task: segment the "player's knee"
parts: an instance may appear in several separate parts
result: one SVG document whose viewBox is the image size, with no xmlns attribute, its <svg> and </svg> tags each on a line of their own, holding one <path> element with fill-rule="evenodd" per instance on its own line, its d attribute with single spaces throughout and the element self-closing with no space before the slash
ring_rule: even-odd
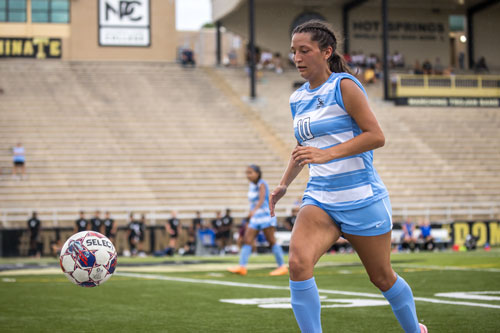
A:
<svg viewBox="0 0 500 333">
<path fill-rule="evenodd" d="M 290 252 L 288 261 L 289 265 L 289 271 L 291 279 L 299 280 L 306 279 L 305 275 L 310 275 L 310 272 L 312 272 L 313 264 L 312 260 L 309 260 L 303 256 Z"/>
<path fill-rule="evenodd" d="M 389 273 L 379 272 L 375 274 L 370 274 L 370 281 L 378 288 L 383 291 L 387 291 L 391 288 L 395 281 L 395 277 L 393 273 L 391 272 Z"/>
</svg>

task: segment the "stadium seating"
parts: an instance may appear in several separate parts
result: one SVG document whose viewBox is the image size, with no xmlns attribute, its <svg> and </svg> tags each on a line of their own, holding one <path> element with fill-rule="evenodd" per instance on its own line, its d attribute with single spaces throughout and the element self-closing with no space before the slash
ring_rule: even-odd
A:
<svg viewBox="0 0 500 333">
<path fill-rule="evenodd" d="M 5 91 L 0 96 L 0 140 L 3 144 L 0 154 L 0 206 L 3 222 L 9 219 L 23 224 L 30 209 L 42 209 L 42 219 L 50 217 L 50 209 L 56 208 L 59 221 L 74 221 L 78 209 L 112 208 L 113 212 L 122 216 L 138 207 L 147 212 L 162 208 L 164 214 L 173 209 L 191 213 L 198 208 L 212 212 L 216 209 L 233 208 L 236 216 L 243 215 L 247 208 L 245 166 L 254 163 L 261 165 L 271 187 L 278 182 L 286 165 L 289 152 L 295 143 L 288 103 L 293 83 L 302 79 L 293 70 L 280 75 L 266 72 L 257 84 L 258 99 L 250 104 L 242 102 L 248 94 L 248 77 L 242 69 L 183 69 L 174 64 L 121 62 L 79 62 L 8 60 L 0 63 L 0 87 Z M 398 107 L 381 100 L 380 86 L 367 86 L 371 104 L 386 134 L 386 146 L 375 152 L 375 163 L 391 194 L 396 215 L 421 214 L 429 207 L 442 207 L 444 217 L 448 207 L 463 208 L 466 216 L 477 215 L 467 206 L 500 202 L 500 152 L 498 145 L 500 138 L 498 109 L 476 108 L 442 108 Z M 28 180 L 11 180 L 11 148 L 20 140 L 27 150 Z M 298 200 L 305 185 L 305 173 L 294 183 L 280 208 L 281 217 Z"/>
<path fill-rule="evenodd" d="M 0 86 L 5 91 L 0 97 L 0 140 L 3 146 L 0 156 L 1 179 L 0 196 L 0 208 L 19 208 L 23 209 L 62 208 L 69 209 L 73 217 L 79 208 L 96 208 L 121 207 L 124 212 L 135 207 L 162 207 L 166 210 L 202 207 L 216 209 L 231 207 L 247 208 L 245 168 L 250 163 L 260 164 L 271 187 L 277 183 L 287 163 L 265 143 L 241 110 L 229 102 L 203 70 L 183 69 L 174 64 L 156 63 L 16 61 L 11 60 L 0 63 Z M 23 143 L 27 152 L 27 180 L 19 181 L 11 179 L 11 147 L 19 141 Z M 285 203 L 288 207 L 298 198 L 302 190 L 300 182 L 291 188 Z M 18 219 L 25 221 L 26 213 Z"/>
</svg>

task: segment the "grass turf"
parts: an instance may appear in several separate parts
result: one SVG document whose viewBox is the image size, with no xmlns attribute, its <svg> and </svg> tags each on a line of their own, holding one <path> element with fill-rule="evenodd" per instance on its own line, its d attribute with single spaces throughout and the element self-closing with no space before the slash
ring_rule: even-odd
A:
<svg viewBox="0 0 500 333">
<path fill-rule="evenodd" d="M 118 273 L 133 270 L 133 263 L 157 264 L 188 259 L 178 257 L 173 259 L 157 258 L 119 258 L 117 273 L 108 282 L 97 288 L 81 288 L 70 283 L 62 274 L 52 275 L 0 275 L 0 332 L 94 332 L 98 331 L 151 332 L 299 332 L 291 309 L 266 309 L 251 305 L 239 305 L 220 302 L 220 299 L 249 298 L 289 297 L 289 291 L 206 284 L 200 282 L 211 280 L 288 287 L 288 276 L 268 277 L 269 269 L 250 269 L 247 277 L 235 276 L 220 270 L 213 272 L 192 271 L 165 273 L 147 273 L 159 276 L 196 279 L 201 283 L 192 283 L 120 276 Z M 494 291 L 500 294 L 500 249 L 490 251 L 396 254 L 392 256 L 394 268 L 411 286 L 415 296 L 452 301 L 465 301 L 500 306 L 500 300 L 465 300 L 436 297 L 435 293 L 450 292 Z M 439 304 L 417 301 L 416 306 L 420 321 L 425 323 L 431 332 L 500 332 L 500 309 L 450 304 Z M 402 332 L 389 306 L 383 306 L 322 309 L 323 332 Z M 327 255 L 322 258 L 315 272 L 318 287 L 322 289 L 379 294 L 378 290 L 371 285 L 356 255 Z M 237 263 L 237 257 L 229 256 L 221 258 L 191 258 L 196 261 L 219 262 L 221 267 L 228 263 Z M 271 255 L 252 256 L 250 261 L 254 263 L 274 263 Z M 37 263 L 32 259 L 18 260 L 0 260 L 0 264 L 25 263 Z M 348 298 L 367 298 L 330 294 L 321 294 L 329 299 Z M 55 259 L 43 259 L 41 263 L 50 265 L 55 263 Z"/>
</svg>

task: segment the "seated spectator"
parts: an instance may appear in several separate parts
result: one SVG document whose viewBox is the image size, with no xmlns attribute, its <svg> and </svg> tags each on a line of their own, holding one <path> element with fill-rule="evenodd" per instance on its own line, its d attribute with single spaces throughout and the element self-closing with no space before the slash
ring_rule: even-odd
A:
<svg viewBox="0 0 500 333">
<path fill-rule="evenodd" d="M 273 57 L 273 59 L 274 69 L 277 74 L 279 74 L 283 73 L 283 61 L 280 53 L 278 52 L 276 52 Z"/>
<path fill-rule="evenodd" d="M 432 65 L 428 59 L 426 59 L 422 65 L 423 74 L 429 75 L 432 74 Z"/>
<path fill-rule="evenodd" d="M 425 219 L 423 219 L 420 223 L 419 228 L 421 232 L 422 233 L 418 236 L 423 242 L 423 249 L 425 250 L 432 251 L 435 247 L 434 240 L 431 234 L 431 226 L 429 220 Z"/>
<path fill-rule="evenodd" d="M 392 61 L 393 61 L 395 67 L 398 68 L 404 68 L 405 64 L 404 56 L 400 53 L 398 52 L 400 51 L 395 51 L 395 52 L 392 57 Z"/>
<path fill-rule="evenodd" d="M 187 48 L 183 50 L 181 56 L 181 63 L 183 67 L 187 67 L 189 65 L 193 67 L 195 67 L 196 63 L 194 55 L 194 53 L 191 49 Z"/>
<path fill-rule="evenodd" d="M 33 212 L 31 218 L 27 221 L 30 238 L 30 241 L 28 255 L 35 257 L 40 258 L 42 250 L 41 235 L 41 221 L 37 217 L 37 212 Z"/>
<path fill-rule="evenodd" d="M 85 216 L 84 211 L 80 211 L 80 217 L 79 219 L 75 221 L 75 226 L 73 232 L 75 233 L 83 231 L 90 230 L 90 225 L 88 221 L 88 220 L 85 219 Z"/>
<path fill-rule="evenodd" d="M 486 63 L 485 57 L 481 57 L 475 64 L 474 68 L 474 72 L 478 74 L 484 73 L 488 73 L 489 71 L 489 69 Z"/>
<path fill-rule="evenodd" d="M 413 74 L 417 75 L 421 75 L 425 73 L 424 72 L 422 66 L 421 66 L 419 61 L 417 60 L 416 59 L 413 69 Z"/>
<path fill-rule="evenodd" d="M 434 66 L 434 74 L 437 75 L 442 75 L 444 71 L 444 66 L 442 65 L 439 57 L 436 57 L 435 63 Z"/>
<path fill-rule="evenodd" d="M 415 250 L 416 240 L 417 240 L 415 236 L 415 224 L 408 219 L 407 219 L 403 225 L 402 226 L 403 233 L 401 237 L 402 247 L 403 250 L 409 250 L 413 251 Z"/>
<path fill-rule="evenodd" d="M 143 249 L 143 245 L 145 234 L 145 225 L 144 221 L 139 221 L 134 219 L 134 213 L 130 213 L 129 217 L 130 221 L 128 227 L 128 238 L 130 250 L 132 255 L 134 256 L 138 254 L 144 255 Z"/>
<path fill-rule="evenodd" d="M 91 226 L 91 230 L 104 234 L 104 226 L 103 222 L 100 217 L 100 211 L 98 210 L 96 210 L 95 215 L 90 221 Z"/>
<path fill-rule="evenodd" d="M 105 216 L 105 218 L 103 222 L 105 234 L 106 238 L 107 236 L 114 244 L 117 228 L 114 222 L 114 219 L 111 218 L 110 215 L 109 211 L 106 211 Z"/>
<path fill-rule="evenodd" d="M 12 178 L 18 180 L 27 178 L 25 173 L 26 171 L 25 164 L 25 149 L 22 144 L 23 143 L 18 142 L 16 146 L 12 148 L 13 156 L 13 164 Z M 20 174 L 19 176 L 17 175 Z"/>
</svg>

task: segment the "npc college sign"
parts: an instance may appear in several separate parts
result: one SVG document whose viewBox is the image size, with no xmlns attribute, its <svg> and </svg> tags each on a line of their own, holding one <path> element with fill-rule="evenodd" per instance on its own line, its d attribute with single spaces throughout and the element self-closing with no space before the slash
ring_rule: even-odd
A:
<svg viewBox="0 0 500 333">
<path fill-rule="evenodd" d="M 121 46 L 144 47 L 150 46 L 150 4 L 149 0 L 99 0 L 99 46 Z"/>
</svg>

